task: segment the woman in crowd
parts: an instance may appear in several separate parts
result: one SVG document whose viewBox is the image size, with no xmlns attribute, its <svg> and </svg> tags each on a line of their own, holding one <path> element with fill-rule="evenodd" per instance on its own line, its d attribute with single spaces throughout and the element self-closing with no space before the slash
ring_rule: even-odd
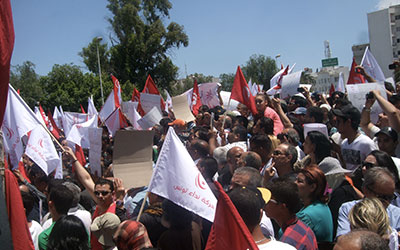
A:
<svg viewBox="0 0 400 250">
<path fill-rule="evenodd" d="M 318 242 L 331 242 L 333 238 L 333 225 L 332 216 L 329 208 L 326 204 L 328 200 L 328 188 L 326 178 L 323 172 L 315 165 L 312 165 L 300 170 L 296 179 L 296 183 L 299 190 L 299 195 L 303 202 L 304 207 L 297 213 L 297 217 L 300 219 L 313 230 Z"/>
<path fill-rule="evenodd" d="M 398 249 L 398 237 L 396 231 L 390 227 L 389 219 L 386 211 L 381 202 L 376 198 L 366 198 L 354 205 L 349 214 L 350 226 L 352 230 L 357 229 L 366 229 L 376 233 L 388 241 L 389 246 L 391 250 Z"/>
<path fill-rule="evenodd" d="M 77 217 L 73 215 L 68 215 L 59 219 L 55 224 L 49 236 L 48 244 L 46 249 L 59 250 L 72 250 L 70 249 L 79 250 L 86 250 L 90 249 L 89 237 L 84 225 L 82 221 Z"/>
</svg>

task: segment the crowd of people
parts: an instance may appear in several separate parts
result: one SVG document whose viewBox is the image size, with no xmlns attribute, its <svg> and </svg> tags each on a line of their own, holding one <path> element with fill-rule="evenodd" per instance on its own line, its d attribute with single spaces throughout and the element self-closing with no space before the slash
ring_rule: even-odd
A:
<svg viewBox="0 0 400 250">
<path fill-rule="evenodd" d="M 183 121 L 166 112 L 160 122 L 154 126 L 153 159 L 155 164 L 169 127 L 174 129 L 217 199 L 220 194 L 215 182 L 219 183 L 230 198 L 259 249 L 399 249 L 400 211 L 400 147 L 398 143 L 398 132 L 400 128 L 400 94 L 390 84 L 386 84 L 387 99 L 375 90 L 371 91 L 362 110 L 358 110 L 343 92 L 334 92 L 328 97 L 318 93 L 311 93 L 305 89 L 285 100 L 269 96 L 262 92 L 255 96 L 256 113 L 252 114 L 246 105 L 240 104 L 232 112 L 221 106 L 213 107 L 201 106 L 195 120 L 190 122 Z M 23 160 L 26 176 L 18 170 L 13 171 L 20 183 L 20 189 L 32 238 L 36 249 L 151 249 L 198 250 L 205 249 L 212 223 L 175 204 L 169 200 L 152 193 L 146 198 L 147 187 L 125 187 L 121 180 L 113 177 L 113 140 L 105 127 L 102 140 L 102 178 L 91 174 L 89 161 L 84 167 L 63 137 L 59 142 L 64 146 L 63 161 L 63 179 L 54 179 L 51 173 L 48 177 L 29 157 L 24 156 Z M 371 107 L 376 101 L 382 110 L 377 123 L 373 124 L 370 115 Z M 309 123 L 318 128 L 304 133 Z M 139 213 L 143 201 L 144 205 L 143 213 Z M 229 230 L 230 225 L 223 225 Z"/>
</svg>

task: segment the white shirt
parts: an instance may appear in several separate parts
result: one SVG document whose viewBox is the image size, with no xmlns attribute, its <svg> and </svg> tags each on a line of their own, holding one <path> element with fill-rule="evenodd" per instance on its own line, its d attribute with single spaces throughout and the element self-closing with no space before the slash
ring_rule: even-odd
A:
<svg viewBox="0 0 400 250">
<path fill-rule="evenodd" d="M 368 136 L 361 134 L 355 138 L 353 142 L 349 144 L 347 138 L 342 141 L 341 146 L 342 155 L 344 160 L 346 164 L 346 168 L 350 170 L 354 170 L 359 166 L 361 165 L 362 161 L 364 161 L 366 157 L 371 151 L 376 150 L 378 149 L 373 141 Z"/>
<path fill-rule="evenodd" d="M 264 211 L 263 210 L 263 215 L 261 219 L 260 224 L 261 230 L 264 236 L 268 238 L 273 238 L 274 236 L 274 231 L 272 223 L 270 218 L 266 215 Z"/>
<path fill-rule="evenodd" d="M 257 245 L 259 249 L 260 250 L 276 249 L 281 250 L 295 250 L 296 248 L 286 243 L 285 243 L 271 239 L 272 240 L 266 243 Z"/>
<path fill-rule="evenodd" d="M 29 229 L 33 243 L 34 243 L 35 250 L 39 250 L 38 241 L 38 237 L 39 235 L 43 230 L 42 226 L 37 222 L 34 220 L 32 220 L 31 223 L 31 225 Z"/>
</svg>

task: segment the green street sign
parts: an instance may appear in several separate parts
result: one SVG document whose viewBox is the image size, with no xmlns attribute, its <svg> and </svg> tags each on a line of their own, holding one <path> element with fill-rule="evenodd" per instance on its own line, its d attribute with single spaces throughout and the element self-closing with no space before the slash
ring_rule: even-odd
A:
<svg viewBox="0 0 400 250">
<path fill-rule="evenodd" d="M 322 67 L 338 66 L 338 58 L 336 57 L 334 58 L 322 59 Z"/>
</svg>

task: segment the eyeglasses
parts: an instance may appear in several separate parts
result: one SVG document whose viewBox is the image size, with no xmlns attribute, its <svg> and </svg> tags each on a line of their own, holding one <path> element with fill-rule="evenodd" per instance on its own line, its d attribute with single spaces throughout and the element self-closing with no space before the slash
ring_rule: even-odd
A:
<svg viewBox="0 0 400 250">
<path fill-rule="evenodd" d="M 377 193 L 368 186 L 367 185 L 367 189 L 375 195 L 375 197 L 382 201 L 384 201 L 390 203 L 397 197 L 393 194 L 387 195 L 379 194 Z"/>
<path fill-rule="evenodd" d="M 371 168 L 376 166 L 372 163 L 368 162 L 362 162 L 362 167 L 366 167 L 364 168 L 369 169 Z"/>
<path fill-rule="evenodd" d="M 277 155 L 275 156 L 279 155 L 283 155 L 284 153 L 278 150 L 274 150 L 276 151 L 273 151 L 273 155 Z"/>
<path fill-rule="evenodd" d="M 94 191 L 94 193 L 97 197 L 98 196 L 101 194 L 103 196 L 105 196 L 109 194 L 110 193 L 112 192 L 110 191 Z"/>
</svg>

